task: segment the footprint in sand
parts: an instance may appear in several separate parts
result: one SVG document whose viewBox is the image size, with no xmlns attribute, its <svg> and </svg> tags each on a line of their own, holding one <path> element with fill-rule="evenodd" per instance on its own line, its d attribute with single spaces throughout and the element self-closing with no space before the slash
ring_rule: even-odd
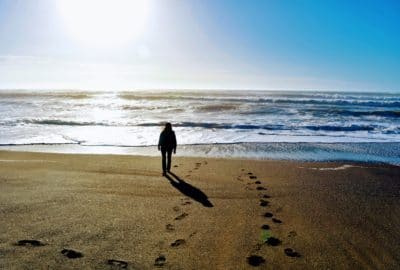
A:
<svg viewBox="0 0 400 270">
<path fill-rule="evenodd" d="M 255 184 L 261 184 L 261 182 L 259 181 L 255 181 Z"/>
<path fill-rule="evenodd" d="M 16 244 L 16 245 L 21 246 L 33 246 L 31 247 L 45 246 L 45 244 L 38 240 L 29 240 L 23 239 L 25 240 L 19 240 Z"/>
<path fill-rule="evenodd" d="M 182 206 L 186 205 L 190 205 L 192 203 L 189 201 L 188 201 L 181 203 Z"/>
<path fill-rule="evenodd" d="M 273 214 L 269 212 L 267 212 L 264 214 L 264 218 L 265 217 L 269 218 L 273 216 Z"/>
<path fill-rule="evenodd" d="M 171 224 L 167 224 L 166 226 L 166 230 L 169 231 L 174 231 L 175 229 L 174 225 Z"/>
<path fill-rule="evenodd" d="M 265 263 L 265 259 L 263 257 L 256 255 L 252 255 L 248 257 L 247 258 L 247 262 L 252 266 L 260 266 L 260 265 Z"/>
<path fill-rule="evenodd" d="M 172 166 L 175 168 L 180 167 L 177 165 Z"/>
<path fill-rule="evenodd" d="M 248 175 L 252 175 L 253 173 L 252 172 L 248 172 Z"/>
<path fill-rule="evenodd" d="M 182 206 L 191 204 L 192 202 L 191 203 L 190 198 L 182 198 L 181 200 L 181 204 Z"/>
<path fill-rule="evenodd" d="M 79 258 L 83 257 L 83 254 L 81 252 L 70 249 L 63 249 L 61 252 L 63 255 L 71 259 Z"/>
<path fill-rule="evenodd" d="M 284 251 L 285 254 L 290 257 L 301 257 L 301 255 L 297 252 L 295 251 L 291 248 L 286 248 Z"/>
<path fill-rule="evenodd" d="M 278 223 L 278 224 L 282 223 L 282 221 L 276 218 L 272 218 L 272 220 L 274 223 Z"/>
<path fill-rule="evenodd" d="M 255 189 L 260 190 L 266 190 L 266 188 L 261 186 L 259 186 Z"/>
<path fill-rule="evenodd" d="M 172 247 L 177 247 L 186 243 L 187 242 L 183 239 L 178 239 L 176 240 L 172 243 L 169 245 Z"/>
<path fill-rule="evenodd" d="M 288 235 L 288 237 L 293 237 L 297 236 L 297 235 L 296 231 L 290 231 Z"/>
<path fill-rule="evenodd" d="M 163 255 L 161 255 L 155 259 L 155 261 L 154 265 L 158 267 L 163 267 L 165 265 L 166 261 L 166 257 Z"/>
<path fill-rule="evenodd" d="M 260 202 L 260 206 L 264 207 L 268 206 L 269 202 L 265 200 L 262 200 L 261 198 Z"/>
<path fill-rule="evenodd" d="M 175 216 L 175 220 L 181 220 L 185 218 L 185 217 L 189 215 L 186 213 L 182 213 L 182 214 L 176 217 Z"/>
<path fill-rule="evenodd" d="M 262 195 L 262 198 L 270 198 L 270 196 L 265 194 L 266 195 Z"/>
<path fill-rule="evenodd" d="M 251 179 L 257 179 L 257 176 L 252 175 L 248 177 Z"/>
<path fill-rule="evenodd" d="M 260 251 L 263 245 L 259 243 L 257 243 L 254 247 L 253 253 L 254 252 Z"/>
<path fill-rule="evenodd" d="M 269 237 L 266 241 L 265 243 L 271 246 L 277 246 L 281 244 L 281 241 L 277 238 L 273 237 Z"/>
<path fill-rule="evenodd" d="M 127 269 L 128 264 L 127 262 L 119 260 L 109 259 L 108 261 L 107 259 L 107 264 L 112 266 L 125 269 L 126 267 Z"/>
<path fill-rule="evenodd" d="M 174 206 L 173 209 L 175 212 L 179 212 L 180 210 L 181 209 L 177 206 Z"/>
<path fill-rule="evenodd" d="M 265 230 L 269 230 L 270 228 L 270 226 L 266 224 L 265 224 L 261 226 L 261 229 Z"/>
</svg>

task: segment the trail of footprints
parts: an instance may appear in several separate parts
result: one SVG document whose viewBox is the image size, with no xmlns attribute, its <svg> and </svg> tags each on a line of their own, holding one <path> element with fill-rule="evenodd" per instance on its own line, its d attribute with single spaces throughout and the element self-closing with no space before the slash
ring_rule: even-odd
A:
<svg viewBox="0 0 400 270">
<path fill-rule="evenodd" d="M 171 209 L 178 214 L 174 219 L 174 221 L 180 221 L 187 217 L 189 214 L 185 212 L 182 212 L 181 207 L 177 206 L 175 206 Z M 162 267 L 166 265 L 167 261 L 167 259 L 165 255 L 164 254 L 160 254 L 155 260 L 154 262 L 154 266 L 158 267 Z M 178 238 L 169 245 L 170 248 L 177 248 L 182 246 L 186 244 L 186 240 L 181 238 Z M 165 225 L 165 228 L 167 232 L 174 232 L 175 230 L 175 226 L 172 222 Z M 190 198 L 185 197 L 187 198 L 182 198 L 181 201 L 180 205 L 182 206 L 186 206 L 191 204 L 192 203 L 190 199 Z M 194 232 L 190 234 L 188 238 L 190 238 L 196 234 L 196 232 Z"/>
<path fill-rule="evenodd" d="M 33 247 L 42 247 L 48 245 L 38 240 L 30 239 L 24 239 L 16 242 L 14 245 L 18 246 Z M 62 249 L 60 253 L 69 259 L 76 259 L 81 258 L 84 256 L 82 252 L 76 250 L 70 249 L 68 249 L 64 248 L 66 249 Z M 120 260 L 110 259 L 106 261 L 106 264 L 119 268 L 124 269 L 128 267 L 128 263 L 124 261 Z"/>
<path fill-rule="evenodd" d="M 263 234 L 263 243 L 255 245 L 255 251 L 259 251 L 263 245 L 267 245 L 273 247 L 278 246 L 282 244 L 281 240 L 271 235 L 271 227 L 267 224 L 263 224 L 261 227 Z M 257 180 L 252 182 L 248 182 L 246 188 L 248 190 L 254 190 L 253 185 L 257 185 L 256 186 L 255 190 L 260 191 L 264 191 L 268 189 L 261 185 L 261 181 L 255 179 L 258 177 L 251 172 L 246 173 L 248 174 L 241 175 L 237 177 L 237 180 L 243 182 L 243 178 L 244 176 L 251 180 Z M 259 255 L 254 254 L 247 257 L 247 261 L 249 265 L 256 267 L 266 263 L 266 259 Z M 264 207 L 268 207 L 271 202 L 265 199 L 270 199 L 270 195 L 259 193 L 260 200 L 259 201 L 259 206 Z M 269 212 L 265 212 L 263 215 L 266 219 L 270 219 L 274 224 L 280 224 L 283 222 L 281 220 L 275 217 L 273 213 Z M 286 256 L 291 257 L 301 257 L 300 253 L 291 248 L 285 248 L 283 251 Z M 294 231 L 291 231 L 288 235 L 288 237 L 294 237 L 298 234 Z M 242 169 L 242 173 L 246 170 Z"/>
<path fill-rule="evenodd" d="M 16 246 L 35 247 L 40 247 L 48 245 L 38 240 L 24 239 L 16 242 L 15 244 Z M 81 258 L 85 255 L 79 251 L 71 249 L 62 249 L 60 253 L 69 259 L 76 259 Z M 112 259 L 108 259 L 105 263 L 113 267 L 113 269 L 118 269 L 116 268 L 124 269 L 128 268 L 128 262 L 120 260 Z M 158 267 L 162 267 L 166 264 L 167 260 L 165 255 L 161 254 L 154 260 L 154 266 Z M 178 239 L 173 242 L 170 245 L 171 248 L 176 248 L 185 244 L 187 240 L 183 239 Z M 176 216 L 174 220 L 179 221 L 183 219 L 189 215 L 185 211 Z M 181 198 L 181 206 L 186 206 L 191 204 L 190 198 Z M 170 223 L 166 225 L 166 231 L 169 232 L 175 231 L 175 226 Z M 177 212 L 181 212 L 181 208 L 178 206 L 173 207 L 173 211 Z M 189 239 L 197 233 L 194 232 L 189 235 Z"/>
<path fill-rule="evenodd" d="M 33 247 L 40 247 L 48 245 L 38 240 L 30 239 L 24 239 L 16 242 L 14 245 L 18 246 Z M 69 259 L 78 259 L 84 256 L 82 252 L 76 250 L 70 249 L 62 249 L 60 253 Z M 112 259 L 108 259 L 105 263 L 115 268 L 125 269 L 128 268 L 128 262 L 121 260 Z M 183 212 L 179 206 L 175 206 L 172 210 L 180 214 L 175 217 L 173 221 L 180 221 L 187 217 L 189 213 Z M 154 266 L 159 267 L 163 267 L 167 262 L 166 255 L 161 254 L 154 260 Z M 181 246 L 186 244 L 186 239 L 178 239 L 173 242 L 170 245 L 171 248 L 177 248 Z M 181 199 L 181 206 L 187 206 L 192 204 L 191 198 L 186 197 Z M 171 232 L 175 231 L 175 225 L 170 223 L 165 226 L 166 232 Z M 198 170 L 202 164 L 207 165 L 206 160 L 202 163 L 196 163 L 194 170 Z M 189 238 L 193 237 L 197 232 L 193 232 L 187 237 Z M 173 167 L 178 167 L 178 164 Z M 191 170 L 188 172 L 192 172 Z"/>
<path fill-rule="evenodd" d="M 255 250 L 259 251 L 264 243 L 265 244 L 274 247 L 282 244 L 281 240 L 270 235 L 271 227 L 267 224 L 263 224 L 260 228 L 268 234 L 263 244 L 258 244 L 255 246 Z M 246 190 L 254 190 L 251 186 L 256 184 L 256 191 L 263 191 L 267 190 L 261 183 L 254 174 L 248 171 L 247 175 L 250 180 L 257 180 L 254 182 L 247 183 Z M 14 243 L 18 246 L 39 247 L 47 245 L 39 240 L 25 239 Z M 252 266 L 259 266 L 266 263 L 266 259 L 261 256 L 253 254 L 247 257 L 248 264 Z M 71 249 L 64 249 L 59 253 L 70 259 L 77 259 L 85 256 L 81 252 Z M 109 259 L 105 263 L 116 268 L 126 269 L 128 266 L 128 262 L 114 259 Z M 174 206 L 172 210 L 178 214 L 174 219 L 174 221 L 180 221 L 187 217 L 189 214 L 181 210 L 180 206 Z M 154 266 L 158 267 L 162 267 L 166 265 L 167 259 L 164 254 L 160 254 L 154 261 Z M 259 207 L 268 207 L 271 203 L 265 199 L 270 199 L 269 195 L 260 193 Z M 285 248 L 283 251 L 286 256 L 291 257 L 301 257 L 300 253 L 291 248 Z M 282 224 L 281 220 L 275 217 L 273 213 L 269 212 L 266 212 L 262 215 L 276 224 Z M 181 238 L 175 240 L 170 244 L 170 248 L 177 248 L 186 244 L 186 240 Z M 191 198 L 186 197 L 181 199 L 180 205 L 184 207 L 192 204 Z M 166 224 L 165 228 L 167 232 L 175 232 L 175 225 L 171 223 Z M 290 231 L 287 237 L 294 237 L 298 234 L 294 231 Z M 196 163 L 193 170 L 197 170 L 201 167 L 202 163 Z M 242 176 L 238 176 L 236 180 L 243 182 Z M 188 238 L 190 238 L 196 234 L 196 232 L 192 232 Z M 207 165 L 206 161 L 202 164 Z M 191 173 L 192 169 L 188 172 Z M 174 167 L 178 167 L 176 164 Z"/>
<path fill-rule="evenodd" d="M 183 211 L 182 211 L 181 207 L 185 207 L 192 204 L 192 200 L 188 197 L 184 197 L 186 198 L 181 198 L 180 205 L 181 206 L 175 206 L 171 209 L 178 214 L 174 219 L 174 221 L 178 222 L 186 218 L 189 214 Z M 167 259 L 165 254 L 161 254 L 155 259 L 154 264 L 154 266 L 159 267 L 164 267 L 167 263 Z M 187 240 L 180 238 L 170 243 L 169 247 L 174 249 L 183 246 L 187 243 Z M 203 165 L 207 165 L 207 161 L 202 162 L 204 163 L 197 162 L 199 163 L 195 163 L 195 167 L 191 170 L 189 170 L 187 175 L 184 177 L 191 177 L 190 172 L 191 174 L 194 170 L 198 170 Z M 167 232 L 174 232 L 175 230 L 175 225 L 171 222 L 167 224 L 166 223 L 165 228 Z M 188 236 L 188 240 L 189 239 L 194 236 L 197 232 L 193 232 Z M 176 165 L 173 167 L 176 168 L 180 166 Z"/>
</svg>

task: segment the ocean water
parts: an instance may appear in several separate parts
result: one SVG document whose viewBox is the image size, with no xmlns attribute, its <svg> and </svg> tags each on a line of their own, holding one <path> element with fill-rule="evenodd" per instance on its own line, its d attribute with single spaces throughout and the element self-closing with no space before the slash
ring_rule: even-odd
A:
<svg viewBox="0 0 400 270">
<path fill-rule="evenodd" d="M 79 152 L 130 153 L 158 154 L 155 148 L 163 123 L 172 122 L 182 154 L 227 157 L 271 158 L 305 160 L 347 160 L 381 162 L 400 164 L 400 94 L 388 93 L 367 93 L 275 91 L 165 91 L 96 92 L 90 91 L 22 91 L 0 90 L 0 149 L 44 149 L 48 151 Z"/>
</svg>

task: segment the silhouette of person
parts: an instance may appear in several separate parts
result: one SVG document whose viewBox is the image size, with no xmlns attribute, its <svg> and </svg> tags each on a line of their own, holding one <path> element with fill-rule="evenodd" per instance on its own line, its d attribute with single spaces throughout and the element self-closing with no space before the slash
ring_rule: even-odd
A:
<svg viewBox="0 0 400 270">
<path fill-rule="evenodd" d="M 164 129 L 161 133 L 159 139 L 158 148 L 161 152 L 162 156 L 162 164 L 163 176 L 165 176 L 166 172 L 170 172 L 172 152 L 176 153 L 176 149 L 177 145 L 175 133 L 172 129 L 172 127 L 171 123 L 166 123 Z"/>
</svg>

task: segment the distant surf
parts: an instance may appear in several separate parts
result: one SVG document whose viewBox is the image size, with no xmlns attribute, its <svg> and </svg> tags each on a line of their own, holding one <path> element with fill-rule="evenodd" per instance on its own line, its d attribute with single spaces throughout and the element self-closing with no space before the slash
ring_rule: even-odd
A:
<svg viewBox="0 0 400 270">
<path fill-rule="evenodd" d="M 24 91 L 0 90 L 0 147 L 43 145 L 75 145 L 91 147 L 150 147 L 156 145 L 163 122 L 172 121 L 180 145 L 228 145 L 238 153 L 238 149 L 242 149 L 240 156 L 254 157 L 253 144 L 260 149 L 255 156 L 263 158 L 272 155 L 263 152 L 271 151 L 271 147 L 266 145 L 281 143 L 301 145 L 306 142 L 313 145 L 328 144 L 355 144 L 357 149 L 364 143 L 374 144 L 387 151 L 391 150 L 384 145 L 397 145 L 400 141 L 400 94 L 390 93 L 303 92 L 295 91 L 152 91 L 110 92 L 71 91 Z M 226 147 L 217 146 L 212 152 L 214 156 L 234 155 L 223 151 Z M 400 152 L 394 152 L 392 157 L 400 156 Z M 298 147 L 287 147 L 300 151 Z M 290 155 L 294 155 L 291 149 Z"/>
</svg>

